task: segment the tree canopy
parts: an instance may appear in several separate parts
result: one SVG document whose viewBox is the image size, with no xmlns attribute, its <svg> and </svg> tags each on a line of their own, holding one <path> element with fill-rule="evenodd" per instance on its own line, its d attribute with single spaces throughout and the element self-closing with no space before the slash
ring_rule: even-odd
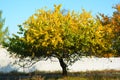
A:
<svg viewBox="0 0 120 80">
<path fill-rule="evenodd" d="M 118 4 L 112 8 L 116 9 L 115 10 L 113 13 L 113 15 L 109 17 L 109 16 L 103 14 L 99 14 L 101 15 L 101 20 L 99 17 L 99 19 L 103 26 L 105 26 L 110 29 L 112 29 L 108 31 L 112 31 L 112 35 L 114 36 L 110 36 L 108 37 L 112 39 L 108 39 L 111 40 L 112 44 L 111 42 L 111 49 L 113 49 L 116 56 L 120 56 L 120 4 Z"/>
<path fill-rule="evenodd" d="M 3 18 L 2 17 L 2 11 L 0 11 L 0 45 L 1 45 L 3 41 L 7 38 L 8 32 L 8 27 L 4 28 L 5 19 Z"/>
<path fill-rule="evenodd" d="M 112 40 L 111 40 L 114 35 L 113 36 L 112 28 L 102 24 L 100 20 L 96 18 L 93 17 L 90 12 L 88 12 L 83 9 L 81 13 L 73 12 L 75 11 L 70 11 L 64 12 L 64 10 L 61 10 L 61 5 L 54 5 L 54 10 L 49 10 L 41 9 L 31 16 L 21 25 L 19 25 L 19 28 L 18 35 L 14 34 L 11 38 L 10 36 L 9 39 L 7 43 L 5 43 L 5 46 L 8 47 L 8 51 L 19 56 L 21 58 L 29 57 L 32 59 L 50 58 L 53 57 L 58 58 L 59 61 L 63 71 L 63 75 L 66 75 L 67 73 L 67 69 L 66 71 L 67 65 L 68 65 L 74 62 L 79 59 L 83 56 L 95 56 L 100 57 L 104 56 L 104 54 L 113 52 L 115 50 L 111 49 L 112 44 Z"/>
</svg>

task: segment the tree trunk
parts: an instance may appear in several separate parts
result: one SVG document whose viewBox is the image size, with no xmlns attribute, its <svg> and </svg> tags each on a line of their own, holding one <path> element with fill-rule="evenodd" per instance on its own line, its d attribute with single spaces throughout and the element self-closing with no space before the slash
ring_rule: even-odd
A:
<svg viewBox="0 0 120 80">
<path fill-rule="evenodd" d="M 62 66 L 62 74 L 63 76 L 67 76 L 67 66 L 61 57 L 60 59 L 59 57 L 59 61 L 61 68 Z"/>
</svg>

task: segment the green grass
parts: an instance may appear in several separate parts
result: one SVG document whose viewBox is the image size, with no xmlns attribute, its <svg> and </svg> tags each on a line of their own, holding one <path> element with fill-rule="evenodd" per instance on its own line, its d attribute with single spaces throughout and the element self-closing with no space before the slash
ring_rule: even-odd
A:
<svg viewBox="0 0 120 80">
<path fill-rule="evenodd" d="M 116 71 L 112 70 L 109 71 L 106 70 L 102 71 L 92 71 L 82 72 L 68 73 L 68 77 L 63 77 L 60 72 L 37 72 L 37 71 L 30 73 L 20 73 L 16 72 L 6 73 L 0 73 L 0 80 L 120 80 L 120 71 Z"/>
</svg>

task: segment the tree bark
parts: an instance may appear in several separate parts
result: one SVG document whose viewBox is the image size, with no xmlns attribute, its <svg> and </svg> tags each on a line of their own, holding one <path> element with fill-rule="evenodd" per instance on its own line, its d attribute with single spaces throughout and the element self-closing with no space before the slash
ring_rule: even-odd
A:
<svg viewBox="0 0 120 80">
<path fill-rule="evenodd" d="M 61 67 L 62 67 L 62 74 L 63 76 L 67 76 L 67 66 L 62 58 L 59 58 L 59 62 Z"/>
</svg>

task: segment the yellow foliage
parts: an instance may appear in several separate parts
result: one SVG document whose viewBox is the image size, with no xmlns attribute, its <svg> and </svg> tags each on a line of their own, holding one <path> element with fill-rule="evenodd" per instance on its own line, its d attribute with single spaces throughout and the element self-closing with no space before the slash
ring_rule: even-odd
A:
<svg viewBox="0 0 120 80">
<path fill-rule="evenodd" d="M 55 4 L 54 6 L 54 11 L 50 10 L 47 11 L 43 9 L 39 10 L 26 21 L 24 27 L 25 25 L 28 30 L 28 31 L 26 34 L 26 40 L 31 43 L 36 45 L 36 47 L 42 46 L 45 47 L 49 47 L 53 49 L 60 49 L 64 47 L 62 46 L 70 48 L 72 46 L 79 48 L 82 48 L 79 46 L 83 45 L 81 46 L 85 45 L 84 51 L 88 51 L 88 47 L 92 45 L 93 46 L 99 45 L 104 48 L 106 46 L 103 46 L 107 43 L 107 39 L 106 42 L 103 37 L 105 32 L 111 33 L 113 29 L 105 27 L 101 25 L 99 21 L 95 21 L 95 20 L 92 16 L 90 12 L 88 12 L 83 9 L 82 12 L 83 13 L 75 13 L 73 10 L 72 12 L 68 11 L 69 12 L 65 13 L 60 10 L 61 6 L 61 5 L 56 6 Z M 96 49 L 92 48 L 93 50 L 91 51 L 95 52 Z M 69 50 L 68 48 L 68 52 L 70 52 Z M 49 51 L 48 53 L 50 53 Z"/>
</svg>

